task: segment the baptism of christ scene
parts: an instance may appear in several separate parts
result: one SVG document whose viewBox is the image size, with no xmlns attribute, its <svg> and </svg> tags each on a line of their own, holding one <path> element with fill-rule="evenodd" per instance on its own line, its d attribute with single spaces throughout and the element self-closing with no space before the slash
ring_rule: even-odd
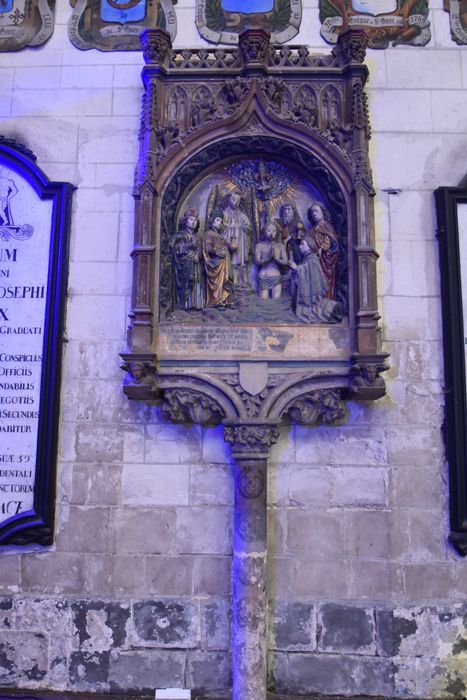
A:
<svg viewBox="0 0 467 700">
<path fill-rule="evenodd" d="M 338 230 L 322 194 L 306 179 L 281 163 L 271 160 L 240 160 L 205 177 L 180 205 L 177 225 L 162 250 L 167 258 L 161 277 L 166 270 L 171 276 L 170 292 L 161 303 L 161 321 L 195 324 L 204 323 L 333 324 L 341 322 L 347 312 L 347 297 L 346 236 L 342 224 Z"/>
</svg>

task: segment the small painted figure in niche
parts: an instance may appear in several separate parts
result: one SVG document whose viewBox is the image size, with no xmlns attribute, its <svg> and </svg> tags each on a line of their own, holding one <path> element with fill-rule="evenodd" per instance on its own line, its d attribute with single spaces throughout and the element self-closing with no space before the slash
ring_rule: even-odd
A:
<svg viewBox="0 0 467 700">
<path fill-rule="evenodd" d="M 232 251 L 232 263 L 233 281 L 236 286 L 246 286 L 248 283 L 248 266 L 250 261 L 252 225 L 249 218 L 240 206 L 241 202 L 241 196 L 238 191 L 232 190 L 227 194 L 225 207 L 223 211 L 223 236 L 229 246 L 233 246 Z"/>
<path fill-rule="evenodd" d="M 10 200 L 17 194 L 18 190 L 13 180 L 8 177 L 9 173 L 4 169 L 0 167 L 0 225 L 13 225 L 13 221 L 11 213 Z"/>
<path fill-rule="evenodd" d="M 170 253 L 172 257 L 172 262 L 175 284 L 175 309 L 203 309 L 203 296 L 200 260 L 200 245 L 197 233 L 199 223 L 197 210 L 189 208 L 184 212 L 179 229 L 173 236 L 170 242 Z"/>
<path fill-rule="evenodd" d="M 332 322 L 341 320 L 340 305 L 327 298 L 327 284 L 317 254 L 312 250 L 313 244 L 308 235 L 300 235 L 300 248 L 301 260 L 298 264 L 290 257 L 289 264 L 293 271 L 292 284 L 293 308 L 298 319 L 306 323 Z"/>
<path fill-rule="evenodd" d="M 255 262 L 259 269 L 258 275 L 259 289 L 259 294 L 262 299 L 277 299 L 281 297 L 282 293 L 282 283 L 281 266 L 287 266 L 288 262 L 284 244 L 275 241 L 277 231 L 275 223 L 269 223 L 263 228 L 261 240 L 255 247 Z"/>
<path fill-rule="evenodd" d="M 238 248 L 234 242 L 228 243 L 221 233 L 223 225 L 223 214 L 221 210 L 214 210 L 211 215 L 210 225 L 205 232 L 203 240 L 203 256 L 206 279 L 206 306 L 225 306 L 230 302 L 233 290 L 232 277 L 231 254 Z"/>
<path fill-rule="evenodd" d="M 309 232 L 313 251 L 317 253 L 328 288 L 327 295 L 328 299 L 334 299 L 336 290 L 336 277 L 339 246 L 336 232 L 330 222 L 330 215 L 327 209 L 320 203 L 315 203 L 308 209 L 308 218 L 313 227 Z"/>
</svg>

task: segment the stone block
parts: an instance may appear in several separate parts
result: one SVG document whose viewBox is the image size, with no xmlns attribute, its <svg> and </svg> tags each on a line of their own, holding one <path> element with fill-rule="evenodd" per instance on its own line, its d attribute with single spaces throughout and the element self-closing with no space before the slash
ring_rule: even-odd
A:
<svg viewBox="0 0 467 700">
<path fill-rule="evenodd" d="M 78 503 L 92 505 L 114 505 L 120 502 L 121 480 L 122 467 L 118 464 L 111 464 L 99 463 L 95 464 L 85 463 L 76 463 L 74 469 L 72 487 L 72 498 L 74 503 Z"/>
<path fill-rule="evenodd" d="M 196 647 L 198 640 L 199 618 L 199 610 L 197 606 L 182 599 L 157 599 L 137 602 L 133 604 L 133 643 L 138 646 L 147 647 L 186 648 Z"/>
<path fill-rule="evenodd" d="M 80 600 L 72 603 L 71 607 L 73 619 L 73 633 L 80 650 L 91 655 L 104 653 L 116 648 L 126 647 L 128 633 L 127 629 L 130 617 L 130 608 L 128 604 L 113 602 Z"/>
<path fill-rule="evenodd" d="M 348 551 L 351 556 L 356 557 L 388 558 L 390 551 L 390 516 L 387 511 L 377 510 L 356 510 L 348 513 L 348 527 L 347 531 L 348 545 Z"/>
<path fill-rule="evenodd" d="M 182 432 L 179 425 L 175 426 L 165 426 L 157 423 L 147 425 L 147 438 L 145 442 L 145 462 L 155 464 L 159 463 L 186 462 L 189 464 L 201 460 L 201 449 L 200 436 L 199 432 L 195 426 Z"/>
<path fill-rule="evenodd" d="M 338 560 L 332 559 L 319 559 L 313 560 L 295 558 L 292 565 L 293 571 L 290 585 L 292 597 L 318 599 L 344 599 L 349 595 L 350 577 L 350 563 L 343 559 Z"/>
<path fill-rule="evenodd" d="M 1 597 L 0 600 L 0 628 L 6 629 L 10 629 L 13 624 L 13 598 Z"/>
<path fill-rule="evenodd" d="M 292 583 L 294 580 L 294 568 L 292 558 L 269 554 L 267 565 L 268 569 L 268 587 L 271 596 L 288 597 L 293 589 Z"/>
<path fill-rule="evenodd" d="M 267 669 L 268 675 L 268 690 L 272 692 L 286 694 L 288 690 L 287 676 L 288 662 L 288 655 L 283 652 L 269 652 L 268 657 L 268 665 Z"/>
<path fill-rule="evenodd" d="M 316 612 L 314 606 L 310 603 L 294 601 L 276 600 L 270 608 L 272 616 L 270 627 L 271 642 L 270 646 L 274 649 L 289 651 L 314 651 L 316 647 Z"/>
<path fill-rule="evenodd" d="M 97 507 L 69 506 L 61 508 L 57 530 L 56 541 L 57 551 L 72 552 L 104 552 L 109 551 L 109 509 Z"/>
<path fill-rule="evenodd" d="M 351 597 L 361 600 L 366 599 L 373 601 L 388 601 L 401 599 L 404 595 L 404 571 L 402 565 L 398 565 L 390 561 L 377 561 L 365 559 L 353 560 L 351 564 L 350 593 Z"/>
<path fill-rule="evenodd" d="M 232 681 L 231 661 L 230 656 L 223 652 L 203 652 L 196 651 L 188 653 L 187 662 L 187 686 L 192 689 L 192 693 L 207 693 L 211 694 L 215 692 L 225 694 L 230 690 Z"/>
<path fill-rule="evenodd" d="M 151 651 L 137 650 L 133 651 L 113 653 L 110 658 L 109 679 L 111 692 L 135 692 L 154 693 L 154 688 L 177 687 L 185 687 L 185 675 L 186 653 L 172 650 L 157 650 Z"/>
<path fill-rule="evenodd" d="M 417 602 L 431 600 L 448 600 L 452 598 L 455 590 L 455 570 L 454 563 L 445 562 L 435 563 L 405 564 L 405 586 L 406 598 L 410 601 Z"/>
<path fill-rule="evenodd" d="M 175 464 L 131 464 L 123 466 L 122 475 L 122 489 L 121 500 L 123 504 L 148 506 L 153 505 L 189 505 L 189 465 Z"/>
<path fill-rule="evenodd" d="M 390 471 L 390 503 L 396 507 L 403 507 L 412 506 L 428 508 L 433 508 L 446 501 L 446 487 L 443 482 L 441 473 L 436 471 L 430 473 L 430 478 L 426 478 L 426 468 L 420 467 L 412 467 L 408 468 L 400 467 L 396 467 Z"/>
<path fill-rule="evenodd" d="M 123 434 L 123 459 L 124 463 L 140 463 L 144 462 L 144 425 L 136 425 L 127 427 Z"/>
<path fill-rule="evenodd" d="M 179 553 L 220 554 L 230 554 L 232 550 L 232 525 L 233 517 L 231 508 L 213 507 L 209 508 L 177 508 L 177 522 L 176 545 Z"/>
<path fill-rule="evenodd" d="M 85 559 L 83 555 L 51 552 L 47 552 L 39 555 L 30 554 L 22 559 L 22 584 L 24 592 L 35 593 L 52 593 L 57 596 L 62 593 L 79 594 L 85 591 Z"/>
<path fill-rule="evenodd" d="M 287 514 L 287 531 L 286 544 L 288 553 L 300 556 L 312 556 L 322 558 L 329 558 L 345 554 L 343 520 L 341 512 L 321 509 L 314 509 L 306 511 L 289 510 Z"/>
<path fill-rule="evenodd" d="M 230 601 L 222 598 L 211 598 L 209 602 L 203 603 L 201 607 L 201 624 L 202 648 L 210 650 L 226 650 L 230 649 L 231 643 L 231 616 Z"/>
<path fill-rule="evenodd" d="M 418 89 L 427 83 L 426 76 L 429 76 L 429 84 L 431 88 L 458 88 L 462 86 L 460 55 L 450 50 L 436 50 L 424 48 L 423 51 L 410 52 L 410 71 L 407 70 L 407 58 L 404 51 L 400 52 L 390 52 L 387 56 L 387 66 L 388 84 L 403 88 L 413 88 Z"/>
<path fill-rule="evenodd" d="M 119 597 L 124 596 L 137 596 L 147 592 L 146 581 L 146 557 L 129 554 L 127 555 L 113 555 L 111 564 L 112 568 L 111 575 L 111 588 L 114 595 Z"/>
<path fill-rule="evenodd" d="M 73 686 L 74 690 L 87 690 L 102 691 L 108 688 L 109 667 L 110 651 L 100 653 L 96 652 L 92 652 L 74 651 L 70 657 L 70 680 Z"/>
<path fill-rule="evenodd" d="M 204 463 L 223 464 L 231 464 L 230 446 L 223 439 L 223 426 L 219 426 L 215 428 L 210 428 L 203 430 L 202 449 L 202 459 Z"/>
<path fill-rule="evenodd" d="M 140 108 L 140 101 L 141 89 L 134 87 L 121 89 L 119 88 L 114 88 L 113 92 L 112 113 L 117 116 L 132 116 L 134 117 L 138 115 Z"/>
<path fill-rule="evenodd" d="M 333 505 L 342 506 L 346 505 L 351 506 L 373 506 L 378 505 L 383 506 L 387 504 L 386 470 L 382 468 L 368 467 L 348 467 L 335 469 L 333 473 L 334 484 Z"/>
<path fill-rule="evenodd" d="M 394 116 L 394 104 L 397 103 L 397 117 L 405 124 L 404 132 L 432 131 L 430 91 L 418 89 L 414 90 L 405 90 L 393 89 L 389 90 L 379 89 L 373 89 L 369 94 L 370 99 L 371 121 L 373 132 L 384 132 L 393 131 L 397 128 Z"/>
<path fill-rule="evenodd" d="M 296 442 L 297 462 L 311 464 L 319 466 L 328 465 L 378 465 L 386 463 L 386 450 L 383 431 L 376 429 L 369 431 L 366 427 L 318 428 L 309 428 L 296 426 Z"/>
<path fill-rule="evenodd" d="M 15 73 L 15 80 L 14 84 L 16 89 L 38 89 L 42 88 L 49 89 L 58 88 L 60 84 L 60 67 L 50 66 L 24 66 L 22 67 L 17 67 Z"/>
<path fill-rule="evenodd" d="M 321 604 L 318 610 L 318 622 L 319 626 L 318 647 L 320 651 L 359 654 L 374 654 L 376 649 L 375 640 L 375 630 L 373 610 L 354 606 L 333 604 Z"/>
<path fill-rule="evenodd" d="M 398 426 L 394 428 L 388 428 L 386 432 L 388 455 L 388 463 L 392 465 L 401 466 L 419 466 L 426 469 L 427 461 L 434 464 L 439 463 L 441 456 L 441 448 L 439 436 L 439 430 L 414 426 Z"/>
<path fill-rule="evenodd" d="M 441 336 L 441 320 L 439 302 L 437 298 L 424 297 L 392 296 L 387 295 L 383 302 L 386 329 L 385 333 L 388 340 L 393 341 L 399 340 L 410 341 L 426 341 L 439 340 Z"/>
<path fill-rule="evenodd" d="M 411 551 L 410 553 L 413 560 L 417 560 L 425 562 L 430 560 L 435 561 L 444 560 L 446 555 L 446 531 L 445 514 L 440 510 L 416 509 L 411 509 L 409 512 Z"/>
<path fill-rule="evenodd" d="M 21 577 L 21 558 L 15 554 L 7 555 L 4 552 L 0 559 L 0 594 L 16 593 L 19 589 Z"/>
<path fill-rule="evenodd" d="M 91 88 L 107 88 L 112 85 L 113 75 L 113 70 L 112 66 L 96 65 L 91 70 L 86 66 L 63 66 L 61 76 L 61 87 L 79 89 L 88 87 Z"/>
<path fill-rule="evenodd" d="M 233 505 L 234 497 L 234 493 L 233 472 L 230 466 L 215 465 L 209 466 L 202 466 L 192 465 L 190 472 L 190 502 L 194 505 Z"/>
<path fill-rule="evenodd" d="M 85 117 L 80 120 L 80 127 L 78 151 L 79 162 L 102 163 L 100 162 L 115 163 L 121 162 L 128 163 L 135 163 L 137 158 L 137 145 L 133 137 L 138 118 L 134 117 L 134 123 L 127 117 L 120 117 L 114 116 L 109 119 L 108 117 Z"/>
<path fill-rule="evenodd" d="M 332 473 L 330 469 L 290 467 L 289 482 L 289 505 L 301 507 L 319 506 L 324 507 L 328 506 L 331 500 L 332 486 Z"/>
<path fill-rule="evenodd" d="M 111 527 L 112 548 L 115 553 L 146 553 L 155 554 L 173 552 L 175 541 L 175 510 L 168 508 L 129 508 L 114 509 Z"/>
<path fill-rule="evenodd" d="M 230 557 L 218 557 L 204 556 L 194 558 L 193 589 L 194 593 L 200 595 L 211 595 L 218 596 L 229 595 L 231 592 L 231 567 L 232 563 Z"/>
<path fill-rule="evenodd" d="M 106 554 L 98 553 L 85 554 L 85 584 L 84 591 L 92 591 L 93 596 L 109 596 L 112 590 L 112 583 L 113 555 L 109 553 Z"/>
<path fill-rule="evenodd" d="M 191 595 L 193 587 L 193 558 L 185 556 L 170 557 L 164 556 L 156 556 L 154 557 L 148 557 L 146 562 L 147 590 L 149 594 L 163 596 L 167 595 L 174 596 Z"/>
<path fill-rule="evenodd" d="M 359 666 L 359 660 L 348 656 L 336 656 L 328 654 L 289 654 L 288 659 L 289 672 L 288 681 L 288 690 L 290 694 L 305 695 L 319 693 L 333 695 L 342 694 L 351 695 L 353 691 L 355 674 Z"/>
<path fill-rule="evenodd" d="M 90 297 L 82 295 L 69 297 L 67 316 L 70 329 L 70 338 L 78 340 L 88 337 L 102 341 L 117 339 L 121 337 L 125 323 L 127 299 L 123 296 L 109 295 L 101 295 Z M 117 446 L 121 440 L 120 434 L 116 428 L 111 438 Z M 101 436 L 104 446 L 108 448 L 105 440 L 105 436 Z M 110 425 L 106 432 L 111 433 Z"/>
<path fill-rule="evenodd" d="M 90 212 L 83 212 L 80 217 L 79 225 L 77 225 L 77 236 L 72 251 L 72 260 L 75 262 L 94 262 L 92 261 L 111 262 L 116 261 L 117 257 L 117 248 L 118 242 L 115 233 L 118 222 L 118 212 L 97 212 L 94 211 Z M 78 281 L 77 279 L 74 284 L 77 285 Z M 92 247 L 90 244 L 92 239 Z"/>
<path fill-rule="evenodd" d="M 71 611 L 67 601 L 63 600 L 59 600 L 35 598 L 25 598 L 15 601 L 16 629 L 46 633 L 50 633 L 52 636 L 60 634 L 69 637 L 71 632 Z"/>
<path fill-rule="evenodd" d="M 49 658 L 48 654 L 49 640 L 48 636 L 39 632 L 19 631 L 2 632 L 0 640 L 0 657 L 1 661 L 0 672 L 0 685 L 4 687 L 43 681 L 47 675 Z"/>
<path fill-rule="evenodd" d="M 123 454 L 123 441 L 121 431 L 114 427 L 108 426 L 99 426 L 82 423 L 77 425 L 76 436 L 76 453 L 78 461 L 85 462 L 106 462 L 121 461 Z"/>
</svg>

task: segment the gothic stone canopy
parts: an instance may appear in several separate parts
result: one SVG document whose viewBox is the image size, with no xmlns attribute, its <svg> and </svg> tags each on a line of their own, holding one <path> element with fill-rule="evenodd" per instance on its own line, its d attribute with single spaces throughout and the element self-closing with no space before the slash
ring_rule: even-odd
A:
<svg viewBox="0 0 467 700">
<path fill-rule="evenodd" d="M 126 377 L 124 389 L 129 398 L 162 404 L 164 415 L 173 420 L 232 425 L 275 425 L 284 418 L 305 424 L 343 420 L 346 398 L 372 400 L 384 395 L 385 354 L 381 353 L 377 306 L 372 185 L 368 154 L 369 131 L 365 86 L 367 70 L 363 63 L 367 39 L 365 33 L 351 30 L 340 35 L 337 45 L 329 55 L 312 55 L 305 46 L 274 46 L 262 29 L 246 29 L 235 48 L 172 49 L 169 35 L 161 30 L 146 31 L 142 36 L 144 93 L 140 129 L 140 153 L 135 180 L 136 213 L 133 294 L 128 352 L 123 354 Z M 229 431 L 225 438 L 238 445 L 239 432 Z"/>
</svg>

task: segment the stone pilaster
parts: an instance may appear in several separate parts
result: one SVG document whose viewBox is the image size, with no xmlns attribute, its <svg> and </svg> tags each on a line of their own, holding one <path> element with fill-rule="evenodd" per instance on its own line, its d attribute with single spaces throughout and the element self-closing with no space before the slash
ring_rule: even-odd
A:
<svg viewBox="0 0 467 700">
<path fill-rule="evenodd" d="M 267 545 L 267 460 L 270 446 L 278 440 L 277 426 L 272 423 L 263 424 L 231 424 L 225 426 L 225 440 L 230 443 L 235 461 L 235 504 L 234 527 L 233 587 L 233 700 L 266 700 L 267 656 L 267 590 L 266 579 Z"/>
</svg>

